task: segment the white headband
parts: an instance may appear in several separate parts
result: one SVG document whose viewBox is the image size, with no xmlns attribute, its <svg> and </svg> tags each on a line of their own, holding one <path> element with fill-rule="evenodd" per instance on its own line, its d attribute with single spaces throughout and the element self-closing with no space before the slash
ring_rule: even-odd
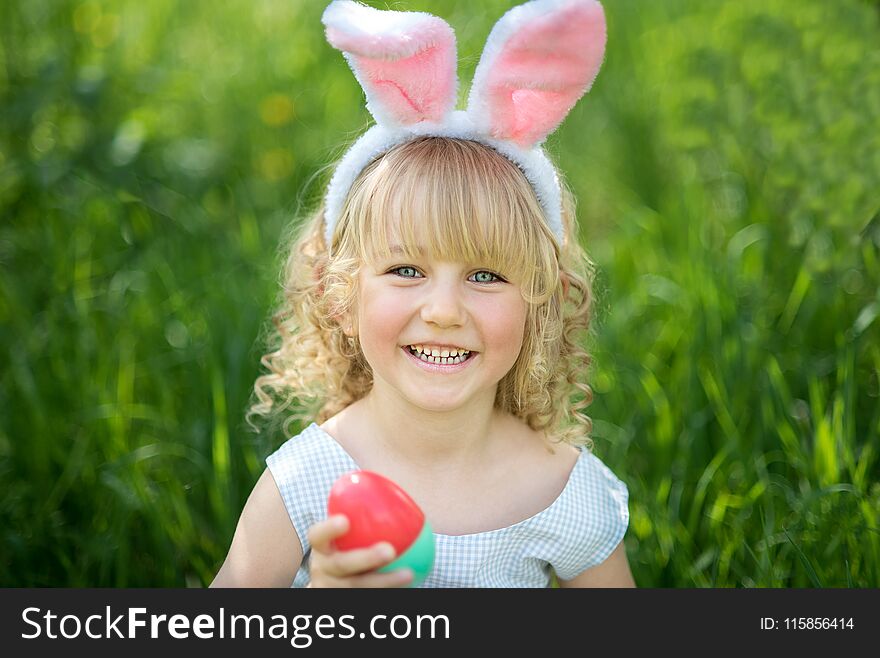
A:
<svg viewBox="0 0 880 658">
<path fill-rule="evenodd" d="M 592 84 L 605 56 L 606 29 L 603 9 L 597 0 L 534 0 L 511 9 L 493 26 L 475 73 L 465 112 L 454 110 L 457 88 L 455 33 L 445 21 L 427 13 L 377 10 L 349 0 L 334 0 L 322 14 L 328 42 L 343 53 L 367 97 L 367 108 L 377 122 L 345 153 L 328 186 L 325 202 L 325 241 L 329 245 L 347 195 L 357 176 L 373 159 L 397 145 L 420 136 L 442 136 L 471 140 L 490 146 L 516 164 L 531 183 L 553 233 L 563 243 L 560 185 L 556 171 L 541 146 Z"/>
</svg>

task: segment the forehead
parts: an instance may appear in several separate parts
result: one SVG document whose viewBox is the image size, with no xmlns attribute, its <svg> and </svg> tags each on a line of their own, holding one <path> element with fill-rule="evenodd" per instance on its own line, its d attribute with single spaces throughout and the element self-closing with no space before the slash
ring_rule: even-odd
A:
<svg viewBox="0 0 880 658">
<path fill-rule="evenodd" d="M 412 258 L 428 255 L 440 261 L 478 263 L 514 275 L 534 268 L 543 247 L 541 211 L 530 188 L 524 190 L 508 180 L 476 171 L 463 171 L 445 163 L 443 158 L 433 158 L 433 168 L 420 160 L 378 164 L 363 187 L 355 205 L 355 234 L 361 258 L 369 264 L 384 261 L 394 255 Z"/>
<path fill-rule="evenodd" d="M 395 199 L 373 218 L 371 229 L 366 232 L 365 250 L 368 257 L 382 258 L 392 256 L 447 256 L 457 251 L 461 251 L 465 244 L 474 239 L 474 231 L 480 231 L 475 222 L 468 231 L 465 227 L 449 221 L 449 217 L 439 217 L 429 209 L 417 203 L 413 205 L 411 197 L 408 202 Z"/>
</svg>

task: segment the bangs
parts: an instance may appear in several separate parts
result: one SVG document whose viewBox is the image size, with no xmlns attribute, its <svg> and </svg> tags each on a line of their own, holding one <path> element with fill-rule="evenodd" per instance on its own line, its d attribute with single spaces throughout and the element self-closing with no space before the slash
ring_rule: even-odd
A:
<svg viewBox="0 0 880 658">
<path fill-rule="evenodd" d="M 365 169 L 352 189 L 344 214 L 353 231 L 345 231 L 357 236 L 358 257 L 371 264 L 395 256 L 418 260 L 420 247 L 436 260 L 463 262 L 489 268 L 509 280 L 519 282 L 530 295 L 545 296 L 548 282 L 540 274 L 558 277 L 558 251 L 532 187 L 517 166 L 489 147 L 472 141 L 438 137 L 426 137 L 407 142 L 389 151 Z"/>
</svg>

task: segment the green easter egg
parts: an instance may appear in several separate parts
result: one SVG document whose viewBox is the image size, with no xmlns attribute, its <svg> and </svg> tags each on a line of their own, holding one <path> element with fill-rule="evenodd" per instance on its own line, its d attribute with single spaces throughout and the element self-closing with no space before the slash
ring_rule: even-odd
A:
<svg viewBox="0 0 880 658">
<path fill-rule="evenodd" d="M 379 570 L 383 572 L 391 571 L 401 568 L 410 568 L 414 573 L 414 578 L 409 587 L 419 586 L 427 577 L 433 567 L 435 552 L 435 543 L 433 533 L 429 524 L 426 520 L 419 535 L 407 550 L 391 563 Z"/>
</svg>

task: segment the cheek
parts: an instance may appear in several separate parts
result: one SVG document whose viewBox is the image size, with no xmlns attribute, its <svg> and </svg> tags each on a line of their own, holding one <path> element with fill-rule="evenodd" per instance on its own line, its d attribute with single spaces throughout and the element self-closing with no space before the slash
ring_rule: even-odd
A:
<svg viewBox="0 0 880 658">
<path fill-rule="evenodd" d="M 483 329 L 484 336 L 493 343 L 496 347 L 501 346 L 507 347 L 511 351 L 518 355 L 525 333 L 525 325 L 527 314 L 527 305 L 521 298 L 512 300 L 500 300 L 496 303 L 489 303 L 480 311 L 484 318 Z"/>
<path fill-rule="evenodd" d="M 406 323 L 406 312 L 400 298 L 392 295 L 372 294 L 365 297 L 364 302 L 359 309 L 360 339 L 365 351 L 379 349 L 390 346 L 395 347 L 401 331 Z"/>
</svg>

